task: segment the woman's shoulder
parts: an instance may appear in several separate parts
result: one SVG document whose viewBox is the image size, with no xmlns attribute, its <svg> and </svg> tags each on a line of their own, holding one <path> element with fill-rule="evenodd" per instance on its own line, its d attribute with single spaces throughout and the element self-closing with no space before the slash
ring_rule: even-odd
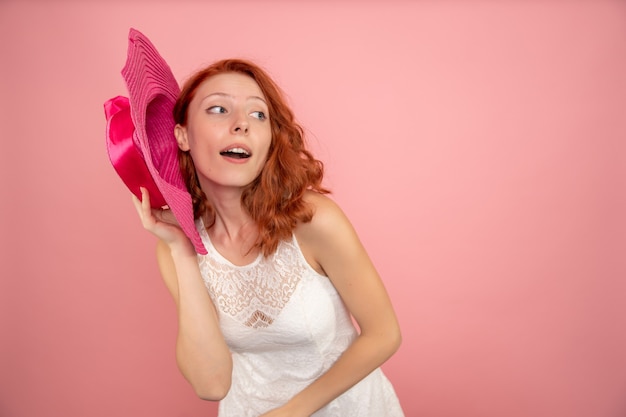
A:
<svg viewBox="0 0 626 417">
<path fill-rule="evenodd" d="M 313 213 L 310 222 L 299 222 L 294 231 L 294 235 L 297 241 L 301 251 L 310 266 L 322 275 L 327 275 L 322 266 L 323 256 L 323 248 L 333 241 L 336 225 L 342 223 L 343 213 L 338 205 L 329 196 L 313 191 L 307 191 L 302 199 L 309 205 Z"/>
<path fill-rule="evenodd" d="M 307 191 L 302 199 L 310 206 L 313 212 L 312 218 L 310 222 L 300 224 L 298 228 L 302 227 L 310 232 L 317 233 L 329 233 L 336 227 L 348 221 L 341 207 L 331 198 L 327 195 L 313 191 Z"/>
<path fill-rule="evenodd" d="M 314 191 L 307 191 L 304 197 L 304 201 L 310 206 L 313 211 L 313 215 L 311 221 L 304 223 L 299 223 L 294 230 L 294 234 L 307 258 L 310 261 L 314 259 L 319 262 L 321 254 L 339 242 L 344 242 L 354 236 L 354 230 L 350 222 L 339 205 L 332 199 L 328 196 Z"/>
</svg>

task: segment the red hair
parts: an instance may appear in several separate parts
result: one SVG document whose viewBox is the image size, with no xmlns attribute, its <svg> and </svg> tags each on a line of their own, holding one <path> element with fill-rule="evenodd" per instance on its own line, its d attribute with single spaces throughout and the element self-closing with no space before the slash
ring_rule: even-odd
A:
<svg viewBox="0 0 626 417">
<path fill-rule="evenodd" d="M 175 123 L 185 126 L 187 122 L 187 110 L 199 86 L 207 79 L 218 74 L 231 72 L 244 74 L 252 78 L 259 86 L 267 100 L 272 138 L 267 160 L 259 176 L 244 189 L 241 199 L 242 205 L 256 223 L 259 231 L 259 236 L 255 246 L 261 250 L 265 256 L 272 254 L 280 241 L 290 238 L 298 222 L 309 222 L 313 216 L 313 209 L 302 199 L 306 190 L 313 190 L 320 193 L 330 192 L 322 186 L 324 168 L 322 162 L 318 160 L 306 149 L 303 130 L 295 121 L 293 113 L 286 103 L 281 90 L 263 69 L 248 61 L 237 59 L 228 59 L 217 62 L 198 72 L 188 79 L 184 85 L 173 110 Z M 209 222 L 207 227 L 211 227 L 215 220 L 215 213 L 200 186 L 193 161 L 189 153 L 179 150 L 179 160 L 182 174 L 192 198 L 195 218 L 206 215 Z"/>
</svg>

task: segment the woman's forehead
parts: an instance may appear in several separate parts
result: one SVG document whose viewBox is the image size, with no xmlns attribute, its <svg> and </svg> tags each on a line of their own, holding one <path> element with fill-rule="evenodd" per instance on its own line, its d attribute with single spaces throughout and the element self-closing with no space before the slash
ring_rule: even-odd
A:
<svg viewBox="0 0 626 417">
<path fill-rule="evenodd" d="M 260 87 L 254 79 L 247 75 L 241 73 L 231 72 L 227 72 L 214 75 L 209 77 L 200 84 L 196 93 L 196 98 L 201 101 L 210 96 L 218 96 L 241 99 L 260 99 L 265 102 L 267 100 Z"/>
</svg>

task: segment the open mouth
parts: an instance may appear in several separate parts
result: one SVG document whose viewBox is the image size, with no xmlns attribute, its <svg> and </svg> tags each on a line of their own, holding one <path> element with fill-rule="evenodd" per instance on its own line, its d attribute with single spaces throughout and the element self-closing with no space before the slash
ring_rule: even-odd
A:
<svg viewBox="0 0 626 417">
<path fill-rule="evenodd" d="M 239 159 L 245 159 L 250 157 L 251 153 L 248 151 L 242 148 L 238 147 L 233 147 L 220 152 L 220 155 L 232 158 Z"/>
</svg>

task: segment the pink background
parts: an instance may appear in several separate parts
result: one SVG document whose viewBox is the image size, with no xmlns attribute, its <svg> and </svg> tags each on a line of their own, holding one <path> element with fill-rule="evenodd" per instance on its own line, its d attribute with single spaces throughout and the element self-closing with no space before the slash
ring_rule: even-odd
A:
<svg viewBox="0 0 626 417">
<path fill-rule="evenodd" d="M 401 321 L 405 340 L 400 351 L 383 367 L 396 388 L 408 417 L 618 417 L 626 415 L 626 160 L 626 3 L 622 1 L 365 1 L 311 2 L 263 1 L 0 1 L 1 248 L 0 313 L 0 416 L 48 416 L 215 416 L 215 405 L 197 399 L 176 368 L 174 355 L 175 309 L 156 271 L 153 238 L 141 229 L 127 191 L 109 163 L 105 151 L 103 101 L 126 91 L 119 71 L 125 63 L 128 27 L 136 27 L 152 39 L 180 81 L 207 62 L 230 56 L 250 58 L 265 66 L 286 92 L 317 156 L 327 163 L 327 184 L 353 221 L 387 285 Z"/>
</svg>

